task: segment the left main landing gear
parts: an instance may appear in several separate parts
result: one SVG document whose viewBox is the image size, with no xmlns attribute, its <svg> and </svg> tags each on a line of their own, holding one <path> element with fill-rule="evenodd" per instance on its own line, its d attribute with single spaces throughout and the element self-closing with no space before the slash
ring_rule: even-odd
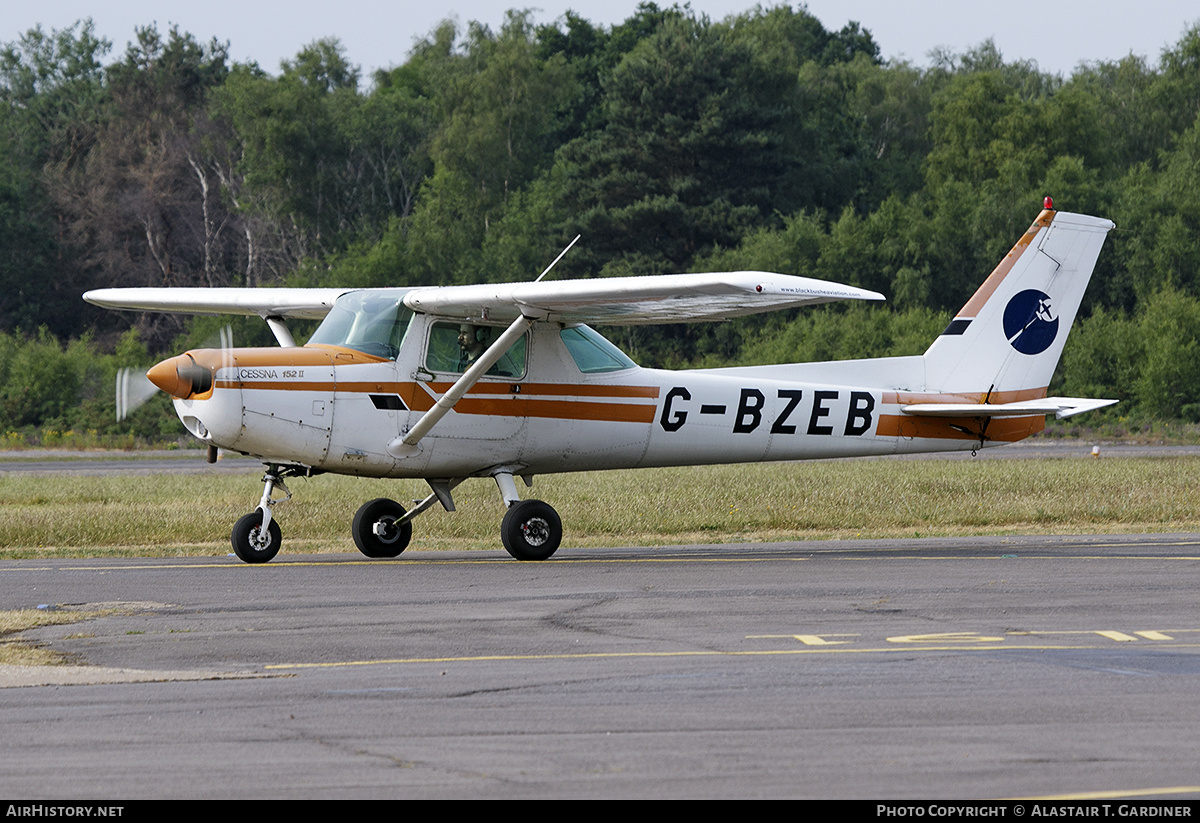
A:
<svg viewBox="0 0 1200 823">
<path fill-rule="evenodd" d="M 561 519 L 553 508 L 543 501 L 530 499 L 513 503 L 506 513 L 501 525 L 502 542 L 510 555 L 519 560 L 545 560 L 552 556 L 559 546 L 562 536 Z"/>
</svg>

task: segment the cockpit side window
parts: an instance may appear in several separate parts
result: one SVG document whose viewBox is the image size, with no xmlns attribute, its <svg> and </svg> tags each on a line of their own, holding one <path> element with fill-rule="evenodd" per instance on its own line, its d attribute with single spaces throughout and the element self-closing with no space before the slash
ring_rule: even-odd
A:
<svg viewBox="0 0 1200 823">
<path fill-rule="evenodd" d="M 432 325 L 426 357 L 426 368 L 433 372 L 463 373 L 480 357 L 503 332 L 503 328 L 467 323 L 455 323 L 437 322 Z M 521 336 L 485 374 L 489 376 L 520 378 L 525 372 L 527 336 Z"/>
</svg>

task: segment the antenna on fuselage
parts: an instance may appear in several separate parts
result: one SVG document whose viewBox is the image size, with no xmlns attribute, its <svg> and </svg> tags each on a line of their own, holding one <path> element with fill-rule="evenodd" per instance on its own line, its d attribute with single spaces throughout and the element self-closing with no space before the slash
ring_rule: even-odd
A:
<svg viewBox="0 0 1200 823">
<path fill-rule="evenodd" d="M 562 258 L 573 246 L 581 238 L 581 234 L 577 234 L 576 236 L 560 254 L 555 259 L 533 282 L 539 282 Z"/>
</svg>

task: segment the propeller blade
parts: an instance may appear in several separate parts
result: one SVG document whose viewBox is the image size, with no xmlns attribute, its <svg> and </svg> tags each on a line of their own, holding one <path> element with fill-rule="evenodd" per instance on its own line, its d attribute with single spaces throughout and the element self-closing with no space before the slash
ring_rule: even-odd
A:
<svg viewBox="0 0 1200 823">
<path fill-rule="evenodd" d="M 118 370 L 116 385 L 116 402 L 117 420 L 122 421 L 132 412 L 149 400 L 159 389 L 148 379 L 143 370 L 125 367 Z"/>
</svg>

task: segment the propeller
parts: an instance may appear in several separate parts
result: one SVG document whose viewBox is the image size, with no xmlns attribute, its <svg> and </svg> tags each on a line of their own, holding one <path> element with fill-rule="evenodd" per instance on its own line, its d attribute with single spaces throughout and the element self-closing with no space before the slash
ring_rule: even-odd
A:
<svg viewBox="0 0 1200 823">
<path fill-rule="evenodd" d="M 160 389 L 149 380 L 144 369 L 122 367 L 117 371 L 115 397 L 117 421 L 122 421 L 152 398 Z M 220 329 L 217 336 L 206 341 L 205 348 L 218 348 L 223 352 L 228 352 L 233 346 L 231 326 L 227 325 Z"/>
</svg>

